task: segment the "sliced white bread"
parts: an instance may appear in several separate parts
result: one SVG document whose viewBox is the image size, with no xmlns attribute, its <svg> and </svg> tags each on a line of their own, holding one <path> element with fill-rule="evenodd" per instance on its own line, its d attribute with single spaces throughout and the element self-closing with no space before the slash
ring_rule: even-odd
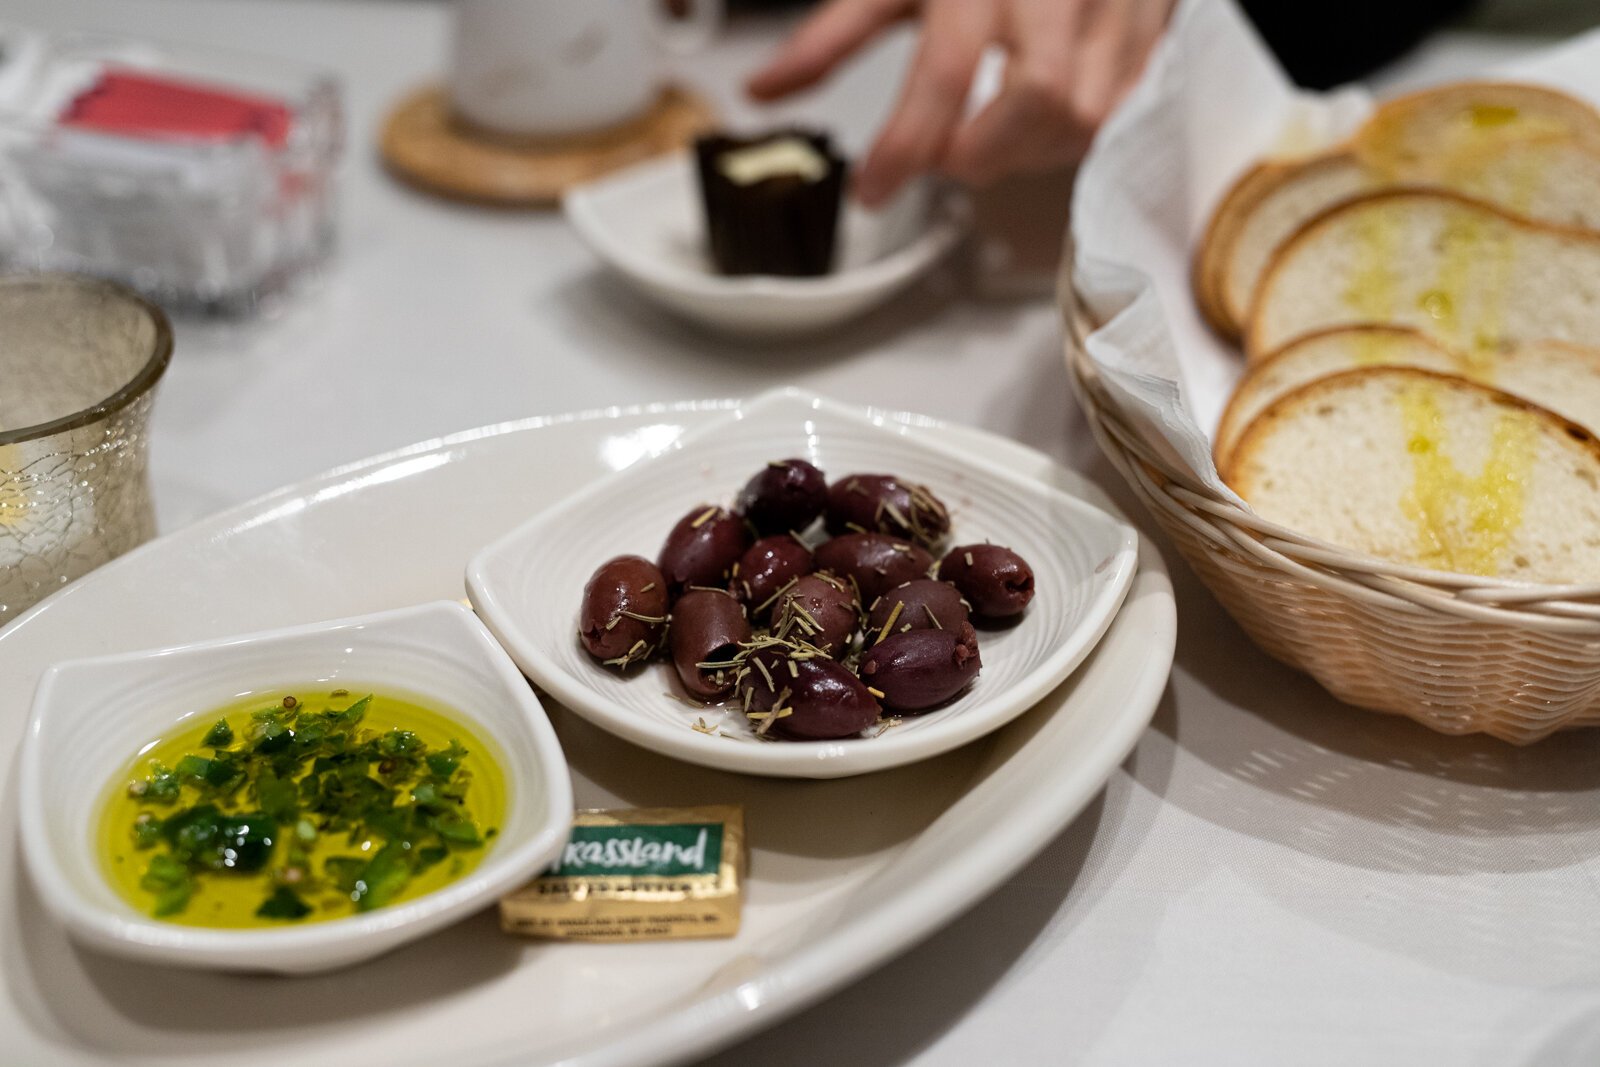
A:
<svg viewBox="0 0 1600 1067">
<path fill-rule="evenodd" d="M 1465 377 L 1536 403 L 1594 432 L 1600 434 L 1600 349 L 1550 342 L 1528 342 L 1503 350 L 1467 356 L 1450 351 L 1417 331 L 1403 327 L 1364 325 L 1329 329 L 1299 338 L 1251 366 L 1239 381 L 1219 423 L 1213 449 L 1219 470 L 1223 469 L 1235 445 L 1250 423 L 1278 398 L 1319 378 L 1367 366 L 1407 366 Z"/>
<path fill-rule="evenodd" d="M 1600 233 L 1530 222 L 1490 206 L 1452 193 L 1403 191 L 1379 192 L 1334 206 L 1307 223 L 1277 251 L 1265 272 L 1253 305 L 1245 343 L 1247 355 L 1256 360 L 1299 336 L 1335 326 L 1376 322 L 1410 326 L 1453 349 L 1480 352 L 1529 340 L 1557 340 L 1600 347 Z"/>
<path fill-rule="evenodd" d="M 1469 360 L 1463 370 L 1467 377 L 1530 401 L 1555 413 L 1600 437 L 1600 348 L 1546 340 L 1521 342 L 1485 361 Z"/>
<path fill-rule="evenodd" d="M 1565 227 L 1600 229 L 1600 150 L 1578 141 L 1554 141 L 1496 146 L 1492 152 L 1456 157 L 1447 168 L 1407 176 L 1402 184 L 1416 186 L 1426 184 L 1484 201 L 1529 219 Z"/>
<path fill-rule="evenodd" d="M 1264 195 L 1285 177 L 1297 171 L 1298 163 L 1268 160 L 1255 164 L 1243 173 L 1228 190 L 1209 217 L 1207 227 L 1196 247 L 1191 274 L 1191 282 L 1198 309 L 1209 326 L 1219 334 L 1230 339 L 1237 339 L 1239 332 L 1238 320 L 1227 313 L 1224 292 L 1226 266 L 1239 230 Z"/>
<path fill-rule="evenodd" d="M 1257 182 L 1255 203 L 1226 242 L 1221 287 L 1221 316 L 1224 325 L 1245 321 L 1261 277 L 1273 254 L 1303 223 L 1333 205 L 1365 193 L 1392 188 L 1437 188 L 1488 202 L 1517 215 L 1562 226 L 1600 229 L 1600 154 L 1569 141 L 1533 144 L 1457 161 L 1453 168 L 1431 174 L 1402 174 L 1388 179 L 1347 153 L 1322 157 L 1277 174 L 1272 183 Z"/>
<path fill-rule="evenodd" d="M 1414 368 L 1378 367 L 1348 371 L 1314 381 L 1279 398 L 1253 422 L 1235 448 L 1225 479 L 1262 517 L 1315 538 L 1365 554 L 1432 569 L 1544 583 L 1600 581 L 1600 443 L 1584 429 L 1529 402 L 1459 378 Z"/>
<path fill-rule="evenodd" d="M 1352 147 L 1365 163 L 1386 174 L 1415 178 L 1433 174 L 1442 178 L 1459 161 L 1505 145 L 1557 141 L 1574 142 L 1600 154 L 1600 112 L 1586 102 L 1556 89 L 1521 83 L 1467 81 L 1433 87 L 1388 100 L 1379 105 L 1352 139 Z"/>
<path fill-rule="evenodd" d="M 1397 187 L 1439 188 L 1477 198 L 1541 221 L 1600 229 L 1600 113 L 1581 100 L 1539 86 L 1468 82 L 1418 92 L 1381 105 L 1348 145 L 1297 164 L 1267 163 L 1251 169 L 1220 204 L 1197 254 L 1196 289 L 1207 319 L 1222 335 L 1236 339 L 1246 319 L 1261 273 L 1278 247 L 1306 221 L 1340 201 L 1368 192 Z"/>
<path fill-rule="evenodd" d="M 1384 365 L 1418 367 L 1443 373 L 1459 373 L 1460 359 L 1453 353 L 1410 328 L 1370 324 L 1335 328 L 1305 335 L 1250 366 L 1237 384 L 1222 416 L 1213 443 L 1213 452 L 1219 471 L 1224 470 L 1236 444 L 1250 424 L 1278 398 L 1317 379 L 1365 366 Z"/>
<path fill-rule="evenodd" d="M 1219 234 L 1213 254 L 1217 259 L 1219 302 L 1226 336 L 1237 338 L 1248 317 L 1251 301 L 1264 269 L 1276 249 L 1304 223 L 1333 205 L 1378 187 L 1379 180 L 1348 153 L 1340 151 L 1288 167 L 1278 167 L 1253 186 L 1231 212 L 1234 217 Z"/>
</svg>

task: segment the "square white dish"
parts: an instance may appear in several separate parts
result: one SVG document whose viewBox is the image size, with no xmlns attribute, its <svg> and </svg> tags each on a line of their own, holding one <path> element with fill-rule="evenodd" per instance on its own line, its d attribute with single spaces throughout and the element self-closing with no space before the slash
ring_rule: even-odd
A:
<svg viewBox="0 0 1600 1067">
<path fill-rule="evenodd" d="M 471 612 L 457 602 L 437 602 L 412 608 L 177 646 L 59 663 L 41 677 L 25 739 L 20 771 L 22 853 L 45 908 L 80 942 L 104 951 L 144 961 L 195 968 L 307 973 L 344 966 L 384 952 L 482 909 L 535 876 L 565 844 L 573 808 L 571 782 L 559 742 L 532 690 Z M 99 868 L 95 831 L 108 785 L 151 740 L 206 720 L 216 708 L 253 695 L 330 685 L 414 697 L 451 709 L 493 746 L 507 786 L 505 817 L 479 866 L 435 892 L 350 917 L 278 928 L 238 930 L 206 928 L 151 918 L 120 897 Z"/>
<path fill-rule="evenodd" d="M 714 329 L 747 336 L 793 336 L 824 329 L 861 314 L 892 296 L 933 267 L 958 241 L 964 228 L 954 203 L 929 181 L 915 182 L 882 210 L 866 211 L 847 197 L 840 213 L 837 262 L 834 272 L 820 277 L 722 276 L 713 269 L 707 254 L 694 163 L 688 154 L 679 152 L 573 188 L 563 198 L 563 214 L 592 252 L 648 297 L 677 314 Z"/>
<path fill-rule="evenodd" d="M 718 769 L 779 776 L 832 778 L 891 768 L 951 750 L 1006 724 L 1060 684 L 1089 652 L 1115 616 L 1134 574 L 1138 541 L 1134 528 L 1082 500 L 985 460 L 951 451 L 859 409 L 791 389 L 763 394 L 712 425 L 543 511 L 479 553 L 467 568 L 468 593 L 486 623 L 528 676 L 562 703 L 609 732 L 657 752 Z M 1034 569 L 1036 596 L 1018 625 L 980 632 L 981 673 L 968 689 L 939 710 L 903 718 L 893 729 L 869 729 L 866 736 L 833 741 L 771 741 L 757 737 L 736 709 L 694 706 L 671 696 L 670 665 L 656 664 L 622 675 L 592 661 L 575 636 L 585 582 L 601 562 L 631 552 L 653 558 L 672 524 L 699 503 L 725 503 L 769 460 L 804 457 L 834 479 L 852 473 L 891 473 L 928 486 L 952 511 L 951 545 L 991 540 L 1015 549 Z"/>
</svg>

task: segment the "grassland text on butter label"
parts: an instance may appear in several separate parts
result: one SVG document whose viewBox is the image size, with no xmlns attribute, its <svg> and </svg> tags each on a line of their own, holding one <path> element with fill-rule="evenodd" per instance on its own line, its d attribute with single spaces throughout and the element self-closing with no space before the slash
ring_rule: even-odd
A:
<svg viewBox="0 0 1600 1067">
<path fill-rule="evenodd" d="M 557 862 L 547 873 L 553 877 L 580 877 L 601 875 L 667 877 L 716 873 L 721 863 L 723 824 L 698 823 L 667 825 L 577 825 Z"/>
</svg>

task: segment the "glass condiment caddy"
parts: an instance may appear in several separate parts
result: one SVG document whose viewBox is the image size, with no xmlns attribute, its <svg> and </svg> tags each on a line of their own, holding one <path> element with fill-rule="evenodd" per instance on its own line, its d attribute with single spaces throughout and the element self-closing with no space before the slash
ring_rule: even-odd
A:
<svg viewBox="0 0 1600 1067">
<path fill-rule="evenodd" d="M 289 287 L 326 257 L 335 238 L 334 169 L 343 142 L 338 83 L 323 71 L 272 58 L 91 34 L 50 34 L 0 26 L 0 260 L 11 269 L 72 271 L 116 279 L 173 308 L 230 314 L 250 311 Z"/>
</svg>

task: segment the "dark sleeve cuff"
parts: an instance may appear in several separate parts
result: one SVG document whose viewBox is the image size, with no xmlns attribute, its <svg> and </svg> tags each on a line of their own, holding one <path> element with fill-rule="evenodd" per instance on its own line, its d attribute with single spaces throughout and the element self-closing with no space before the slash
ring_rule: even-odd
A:
<svg viewBox="0 0 1600 1067">
<path fill-rule="evenodd" d="M 1293 78 L 1301 86 L 1319 89 L 1333 87 L 1359 78 L 1403 55 L 1434 29 L 1468 9 L 1474 0 L 1302 0 L 1239 0 L 1242 7 Z"/>
</svg>

